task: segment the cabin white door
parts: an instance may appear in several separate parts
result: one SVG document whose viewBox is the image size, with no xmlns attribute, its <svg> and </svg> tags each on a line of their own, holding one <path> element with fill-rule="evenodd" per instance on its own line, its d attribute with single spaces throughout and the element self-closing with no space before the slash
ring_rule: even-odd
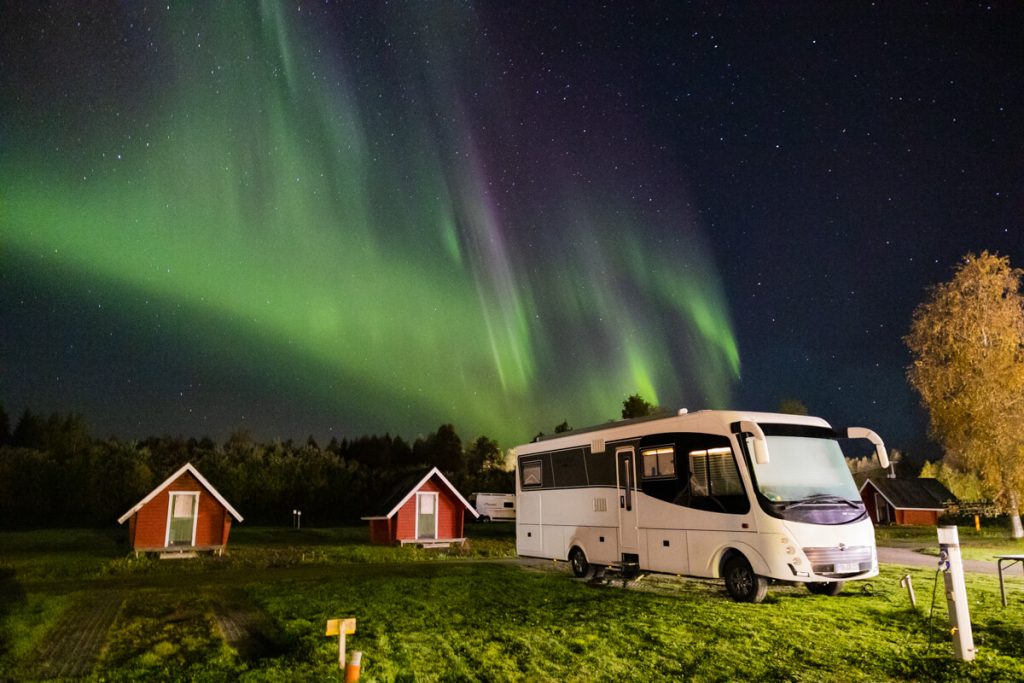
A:
<svg viewBox="0 0 1024 683">
<path fill-rule="evenodd" d="M 429 492 L 427 493 L 417 493 L 416 539 L 437 539 L 437 516 L 438 494 Z"/>
<path fill-rule="evenodd" d="M 198 503 L 198 493 L 190 492 L 171 492 L 169 504 L 166 546 L 194 546 Z"/>
<path fill-rule="evenodd" d="M 619 502 L 619 554 L 635 554 L 639 552 L 639 536 L 638 521 L 635 453 L 634 448 L 630 446 L 616 448 L 616 471 Z"/>
</svg>

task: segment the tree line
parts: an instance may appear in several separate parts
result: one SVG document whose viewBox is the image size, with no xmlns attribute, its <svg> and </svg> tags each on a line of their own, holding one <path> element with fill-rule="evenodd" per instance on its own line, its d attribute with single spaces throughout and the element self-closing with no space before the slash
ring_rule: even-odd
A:
<svg viewBox="0 0 1024 683">
<path fill-rule="evenodd" d="M 434 432 L 410 442 L 389 434 L 332 440 L 322 447 L 312 435 L 303 442 L 290 440 L 258 443 L 245 430 L 232 433 L 222 445 L 209 438 L 151 437 L 138 441 L 93 438 L 83 417 L 77 414 L 42 416 L 26 408 L 14 425 L 0 404 L 0 529 L 108 526 L 186 462 L 191 462 L 249 522 L 260 524 L 289 524 L 292 510 L 302 510 L 304 524 L 322 526 L 355 523 L 361 516 L 381 512 L 376 508 L 404 475 L 435 465 L 464 495 L 479 491 L 513 492 L 514 476 L 497 441 L 484 435 L 464 444 L 452 424 L 443 424 Z M 655 414 L 659 408 L 635 394 L 623 401 L 622 418 Z M 556 434 L 572 429 L 565 420 L 553 429 Z"/>
<path fill-rule="evenodd" d="M 400 478 L 422 467 L 437 466 L 464 495 L 477 491 L 513 492 L 515 475 L 504 468 L 504 455 L 497 442 L 483 435 L 465 445 L 451 424 L 443 424 L 435 432 L 410 441 L 388 434 L 337 440 L 333 438 L 323 447 L 311 436 L 305 441 L 256 442 L 245 432 L 235 432 L 221 445 L 208 438 L 152 437 L 139 441 L 92 438 L 84 419 L 78 414 L 41 416 L 26 410 L 12 429 L 7 415 L 0 406 L 0 528 L 11 528 L 108 526 L 186 462 L 191 462 L 248 521 L 257 524 L 289 524 L 293 508 L 302 510 L 304 524 L 323 526 L 354 523 L 362 516 L 378 512 L 377 507 Z"/>
</svg>

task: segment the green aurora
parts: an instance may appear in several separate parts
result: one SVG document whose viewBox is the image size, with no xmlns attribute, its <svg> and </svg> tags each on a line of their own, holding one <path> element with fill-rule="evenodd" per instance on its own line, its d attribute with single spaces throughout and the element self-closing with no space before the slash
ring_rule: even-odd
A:
<svg viewBox="0 0 1024 683">
<path fill-rule="evenodd" d="M 89 105 L 47 108 L 20 102 L 7 122 L 10 143 L 0 154 L 0 266 L 75 302 L 85 290 L 109 292 L 130 341 L 154 334 L 140 310 L 175 311 L 158 335 L 162 343 L 182 349 L 197 375 L 227 373 L 248 378 L 238 400 L 274 413 L 274 401 L 336 414 L 345 435 L 389 431 L 409 436 L 452 421 L 465 437 L 485 433 L 509 446 L 566 419 L 577 427 L 616 417 L 623 397 L 634 392 L 670 406 L 725 407 L 740 361 L 721 285 L 698 226 L 682 209 L 651 212 L 606 178 L 582 179 L 534 144 L 530 159 L 503 166 L 511 135 L 502 111 L 515 105 L 515 93 L 500 90 L 483 105 L 472 94 L 498 68 L 474 52 L 471 10 L 421 8 L 433 32 L 396 27 L 395 49 L 372 51 L 365 35 L 333 36 L 311 19 L 284 15 L 283 5 L 267 2 L 258 10 L 237 5 L 203 10 L 175 8 L 125 18 L 152 30 L 143 58 L 97 57 L 90 71 L 112 70 L 134 82 L 98 85 Z M 270 437 L 325 431 L 324 425 L 252 425 L 247 428 Z M 187 435 L 207 429 L 183 421 L 178 428 Z M 162 398 L 155 396 L 143 412 L 159 412 Z"/>
</svg>

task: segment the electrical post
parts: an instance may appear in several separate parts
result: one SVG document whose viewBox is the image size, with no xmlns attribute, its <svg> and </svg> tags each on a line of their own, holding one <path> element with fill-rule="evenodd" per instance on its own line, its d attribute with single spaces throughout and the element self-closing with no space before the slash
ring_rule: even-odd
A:
<svg viewBox="0 0 1024 683">
<path fill-rule="evenodd" d="M 964 661 L 972 661 L 976 656 L 970 619 L 964 576 L 958 536 L 957 526 L 938 527 L 938 538 L 940 546 L 939 567 L 943 575 L 954 653 L 957 658 Z"/>
</svg>

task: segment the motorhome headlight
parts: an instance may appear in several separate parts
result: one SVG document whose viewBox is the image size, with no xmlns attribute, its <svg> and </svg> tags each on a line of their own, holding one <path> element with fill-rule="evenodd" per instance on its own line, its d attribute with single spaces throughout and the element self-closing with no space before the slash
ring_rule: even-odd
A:
<svg viewBox="0 0 1024 683">
<path fill-rule="evenodd" d="M 792 546 L 788 546 L 785 548 L 785 552 L 790 555 L 796 554 L 795 553 L 795 548 Z"/>
<path fill-rule="evenodd" d="M 792 563 L 795 566 L 800 566 L 802 563 L 802 559 L 799 557 L 794 557 Z"/>
<path fill-rule="evenodd" d="M 784 544 L 784 545 L 789 543 L 789 539 L 785 537 L 782 537 L 781 539 L 781 543 Z"/>
</svg>

